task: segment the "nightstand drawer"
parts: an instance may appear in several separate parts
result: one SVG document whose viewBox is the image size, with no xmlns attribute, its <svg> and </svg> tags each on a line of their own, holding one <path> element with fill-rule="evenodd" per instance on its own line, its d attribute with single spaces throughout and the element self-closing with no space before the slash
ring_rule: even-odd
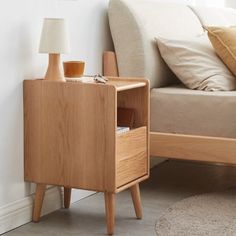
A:
<svg viewBox="0 0 236 236">
<path fill-rule="evenodd" d="M 116 184 L 118 188 L 119 187 L 128 183 L 147 174 L 148 172 L 148 167 L 147 144 L 147 127 L 141 127 L 136 129 L 135 129 L 123 134 L 117 135 L 117 180 Z"/>
</svg>

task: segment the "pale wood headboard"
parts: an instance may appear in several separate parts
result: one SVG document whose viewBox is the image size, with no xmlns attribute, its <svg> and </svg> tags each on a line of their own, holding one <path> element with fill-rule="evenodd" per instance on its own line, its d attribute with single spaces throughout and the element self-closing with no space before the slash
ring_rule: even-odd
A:
<svg viewBox="0 0 236 236">
<path fill-rule="evenodd" d="M 105 51 L 103 55 L 103 75 L 106 76 L 111 76 L 118 77 L 119 75 L 118 69 L 116 56 L 115 52 L 109 51 Z"/>
</svg>

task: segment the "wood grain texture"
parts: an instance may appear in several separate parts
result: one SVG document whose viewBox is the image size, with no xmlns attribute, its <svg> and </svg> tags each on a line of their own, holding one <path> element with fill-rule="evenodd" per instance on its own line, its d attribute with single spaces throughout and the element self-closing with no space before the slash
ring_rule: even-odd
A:
<svg viewBox="0 0 236 236">
<path fill-rule="evenodd" d="M 98 191 L 103 191 L 116 192 L 121 186 L 121 182 L 117 183 L 117 173 L 126 172 L 126 168 L 130 166 L 133 160 L 136 166 L 140 168 L 136 173 L 142 173 L 142 176 L 135 175 L 129 178 L 129 181 L 143 177 L 144 168 L 147 168 L 149 175 L 148 141 L 149 137 L 148 133 L 149 129 L 149 103 L 148 99 L 149 89 L 147 81 L 143 79 L 136 78 L 133 80 L 129 78 L 110 78 L 108 84 L 84 83 L 68 82 L 64 83 L 41 80 L 27 81 L 24 82 L 24 129 L 25 140 L 24 144 L 25 154 L 25 180 L 40 183 L 51 184 Z M 147 150 L 145 154 L 137 153 L 137 155 L 122 163 L 117 161 L 116 129 L 117 119 L 117 104 L 131 107 L 135 112 L 135 127 L 146 126 L 146 140 L 145 149 Z M 125 183 L 123 178 L 122 184 L 129 184 L 129 182 Z M 116 170 L 119 164 L 119 171 Z M 128 90 L 124 90 L 128 85 Z"/>
<path fill-rule="evenodd" d="M 25 180 L 40 183 L 44 183 L 86 189 L 101 191 L 107 190 L 111 191 L 115 191 L 115 154 L 116 120 L 116 91 L 114 86 L 100 86 L 96 84 L 64 83 L 39 80 L 24 82 L 24 105 L 25 109 L 24 113 L 25 125 Z"/>
<path fill-rule="evenodd" d="M 71 193 L 72 189 L 67 187 L 64 187 L 64 207 L 67 209 L 69 209 L 71 200 Z"/>
<path fill-rule="evenodd" d="M 110 51 L 105 51 L 103 55 L 103 75 L 106 76 L 118 76 L 119 72 L 118 74 L 118 68 L 117 64 L 116 55 L 114 52 Z"/>
<path fill-rule="evenodd" d="M 147 175 L 145 175 L 136 179 L 131 182 L 121 186 L 116 189 L 116 193 L 118 193 L 131 187 L 135 184 L 139 183 L 149 178 L 149 176 Z"/>
<path fill-rule="evenodd" d="M 122 77 L 124 78 L 114 77 L 107 77 L 109 78 L 107 83 L 105 84 L 107 85 L 111 85 L 115 86 L 117 91 L 121 91 L 128 90 L 136 88 L 144 87 L 143 88 L 147 86 L 148 81 L 140 78 L 130 78 Z"/>
<path fill-rule="evenodd" d="M 33 212 L 33 216 L 32 218 L 35 223 L 39 222 L 40 219 L 42 206 L 45 193 L 46 187 L 46 185 L 42 184 L 37 184 L 36 189 L 35 197 L 34 202 Z"/>
<path fill-rule="evenodd" d="M 147 135 L 146 130 L 147 130 L 146 126 L 145 126 L 131 130 L 128 132 L 117 134 L 117 144 L 116 142 L 117 148 L 117 161 L 120 162 L 120 161 L 130 159 L 128 158 L 133 157 L 140 153 L 144 153 L 146 156 L 147 152 L 147 148 L 146 135 Z"/>
<path fill-rule="evenodd" d="M 199 161 L 208 162 L 213 162 L 229 164 L 236 164 L 236 140 L 234 139 L 225 138 L 209 137 L 203 136 L 185 135 L 175 134 L 161 133 L 151 132 L 150 136 L 151 138 L 150 151 L 151 155 L 178 159 Z"/>
<path fill-rule="evenodd" d="M 131 132 L 124 133 L 117 136 L 117 187 L 124 185 L 140 177 L 148 174 L 148 170 L 147 159 L 149 158 L 147 152 L 147 142 L 146 135 L 147 137 L 146 127 L 142 127 L 129 131 Z"/>
<path fill-rule="evenodd" d="M 146 126 L 146 141 L 147 153 L 146 164 L 143 165 L 148 167 L 147 168 L 147 175 L 149 176 L 149 169 L 150 164 L 149 153 L 149 134 L 150 128 L 149 124 L 150 116 L 150 86 L 148 81 L 144 79 L 140 79 L 134 78 L 134 80 L 140 81 L 140 80 L 146 83 L 146 87 L 141 87 L 130 90 L 119 91 L 117 97 L 117 105 L 118 107 L 131 108 L 134 110 L 134 128 L 143 127 L 141 126 Z M 140 161 L 140 165 L 141 163 L 141 159 L 139 159 Z"/>
<path fill-rule="evenodd" d="M 117 165 L 117 188 L 118 188 L 130 182 L 131 182 L 140 177 L 148 174 L 147 163 L 147 157 L 146 153 L 140 153 L 136 155 L 129 158 L 128 159 L 119 161 Z"/>
<path fill-rule="evenodd" d="M 139 184 L 137 184 L 133 185 L 130 189 L 133 203 L 134 206 L 135 212 L 137 219 L 142 219 L 142 209 L 141 200 L 140 191 Z"/>
<path fill-rule="evenodd" d="M 107 231 L 108 235 L 112 235 L 114 233 L 115 217 L 115 195 L 114 193 L 110 193 L 106 192 L 104 193 L 105 201 L 105 207 L 106 215 L 107 227 Z"/>
</svg>

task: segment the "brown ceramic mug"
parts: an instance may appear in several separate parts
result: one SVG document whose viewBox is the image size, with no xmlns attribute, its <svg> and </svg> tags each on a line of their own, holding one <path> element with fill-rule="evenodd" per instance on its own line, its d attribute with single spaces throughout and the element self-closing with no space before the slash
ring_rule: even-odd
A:
<svg viewBox="0 0 236 236">
<path fill-rule="evenodd" d="M 67 62 L 63 62 L 64 72 L 64 76 L 70 78 L 74 78 L 83 76 L 84 72 L 85 64 L 85 62 L 81 61 L 65 61 Z"/>
</svg>

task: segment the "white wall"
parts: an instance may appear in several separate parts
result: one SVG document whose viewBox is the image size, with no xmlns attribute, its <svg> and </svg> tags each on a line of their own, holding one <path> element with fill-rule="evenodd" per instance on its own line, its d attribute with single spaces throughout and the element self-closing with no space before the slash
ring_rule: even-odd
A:
<svg viewBox="0 0 236 236">
<path fill-rule="evenodd" d="M 225 6 L 228 7 L 236 8 L 236 0 L 225 0 Z"/>
<path fill-rule="evenodd" d="M 194 4 L 195 3 L 197 5 L 213 6 L 216 7 L 223 7 L 224 5 L 224 0 L 195 0 Z"/>
<path fill-rule="evenodd" d="M 37 53 L 43 17 L 64 17 L 68 19 L 72 53 L 63 57 L 66 59 L 86 60 L 86 73 L 93 74 L 101 72 L 101 57 L 103 50 L 112 48 L 108 29 L 106 11 L 108 0 L 46 0 L 2 0 L 0 4 L 0 56 L 1 74 L 0 97 L 0 201 L 0 207 L 25 197 L 30 193 L 30 185 L 24 183 L 23 176 L 23 120 L 22 97 L 22 80 L 43 76 L 45 72 L 47 63 L 47 55 L 41 55 Z"/>
</svg>

